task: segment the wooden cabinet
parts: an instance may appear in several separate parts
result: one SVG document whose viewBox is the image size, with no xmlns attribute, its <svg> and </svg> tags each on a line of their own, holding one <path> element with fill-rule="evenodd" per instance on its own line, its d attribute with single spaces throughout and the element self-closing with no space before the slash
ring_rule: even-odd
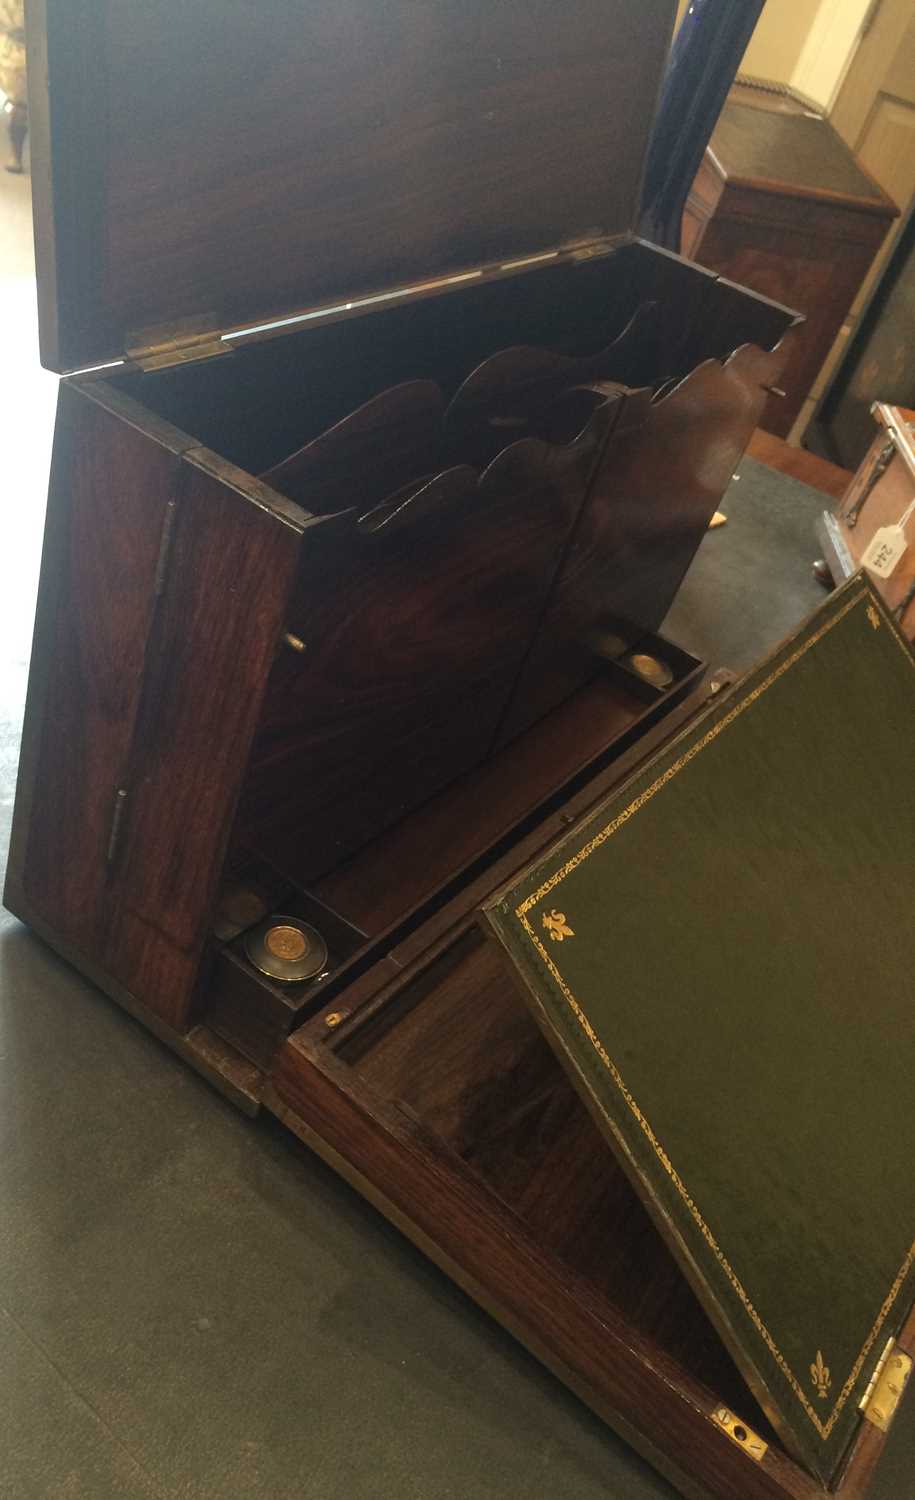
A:
<svg viewBox="0 0 915 1500">
<path fill-rule="evenodd" d="M 683 253 L 733 280 L 802 310 L 807 321 L 780 383 L 784 395 L 770 397 L 760 425 L 779 435 L 787 436 L 897 211 L 890 199 L 864 171 L 829 123 L 787 99 L 747 101 L 748 89 L 726 104 L 688 198 L 683 224 Z"/>
</svg>

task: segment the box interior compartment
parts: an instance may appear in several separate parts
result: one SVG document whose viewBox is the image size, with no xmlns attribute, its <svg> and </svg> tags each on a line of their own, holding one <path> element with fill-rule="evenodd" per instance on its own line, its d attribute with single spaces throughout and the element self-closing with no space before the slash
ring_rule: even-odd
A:
<svg viewBox="0 0 915 1500">
<path fill-rule="evenodd" d="M 412 380 L 434 380 L 449 399 L 478 364 L 500 350 L 524 344 L 578 356 L 594 355 L 615 342 L 642 309 L 636 334 L 609 357 L 606 378 L 664 393 L 705 359 L 724 360 L 744 342 L 772 349 L 796 319 L 791 313 L 642 242 L 632 242 L 596 259 L 542 265 L 487 281 L 458 283 L 444 294 L 367 303 L 359 315 L 302 324 L 271 338 L 235 343 L 233 356 L 151 373 L 129 371 L 110 376 L 111 383 L 247 472 L 260 475 L 387 388 Z"/>
</svg>

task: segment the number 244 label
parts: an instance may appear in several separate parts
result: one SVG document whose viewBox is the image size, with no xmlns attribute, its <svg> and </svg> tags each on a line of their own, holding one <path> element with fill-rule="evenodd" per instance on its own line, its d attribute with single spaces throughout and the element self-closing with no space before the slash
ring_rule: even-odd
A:
<svg viewBox="0 0 915 1500">
<path fill-rule="evenodd" d="M 861 559 L 862 565 L 879 577 L 888 578 L 893 572 L 907 549 L 907 542 L 903 528 L 898 525 L 881 527 L 877 530 Z"/>
</svg>

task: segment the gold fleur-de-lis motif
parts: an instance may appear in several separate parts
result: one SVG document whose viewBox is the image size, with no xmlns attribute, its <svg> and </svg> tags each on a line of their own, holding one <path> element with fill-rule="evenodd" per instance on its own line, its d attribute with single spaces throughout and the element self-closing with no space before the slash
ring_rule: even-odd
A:
<svg viewBox="0 0 915 1500">
<path fill-rule="evenodd" d="M 826 1365 L 821 1351 L 817 1351 L 816 1362 L 810 1366 L 810 1372 L 813 1383 L 816 1388 L 818 1397 L 822 1400 L 827 1398 L 831 1384 L 831 1374 L 829 1369 Z"/>
<path fill-rule="evenodd" d="M 565 938 L 574 937 L 574 931 L 567 923 L 565 914 L 554 909 L 549 913 L 545 913 L 543 917 L 543 926 L 548 932 L 551 939 L 556 942 L 562 942 Z"/>
<path fill-rule="evenodd" d="M 868 619 L 873 629 L 876 630 L 880 627 L 880 616 L 874 604 L 870 603 L 867 608 L 866 613 Z"/>
</svg>

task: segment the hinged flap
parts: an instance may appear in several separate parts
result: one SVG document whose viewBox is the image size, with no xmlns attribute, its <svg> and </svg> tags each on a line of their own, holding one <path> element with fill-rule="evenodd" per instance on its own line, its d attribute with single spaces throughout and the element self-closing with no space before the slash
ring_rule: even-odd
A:
<svg viewBox="0 0 915 1500">
<path fill-rule="evenodd" d="M 355 0 L 29 0 L 29 40 L 43 360 L 56 369 L 84 367 L 123 355 L 128 331 L 212 313 L 224 331 L 629 230 L 637 218 L 642 168 L 675 10 L 674 0 L 524 0 L 430 0 L 424 5 Z"/>
<path fill-rule="evenodd" d="M 506 949 L 527 1000 L 783 1440 L 815 1475 L 829 1482 L 860 1420 L 859 1404 L 889 1338 L 897 1334 L 915 1290 L 915 1117 L 907 1106 L 915 1064 L 913 913 L 915 659 L 867 582 L 860 575 L 836 592 L 797 636 L 720 699 L 686 732 L 488 904 L 483 918 Z"/>
</svg>

